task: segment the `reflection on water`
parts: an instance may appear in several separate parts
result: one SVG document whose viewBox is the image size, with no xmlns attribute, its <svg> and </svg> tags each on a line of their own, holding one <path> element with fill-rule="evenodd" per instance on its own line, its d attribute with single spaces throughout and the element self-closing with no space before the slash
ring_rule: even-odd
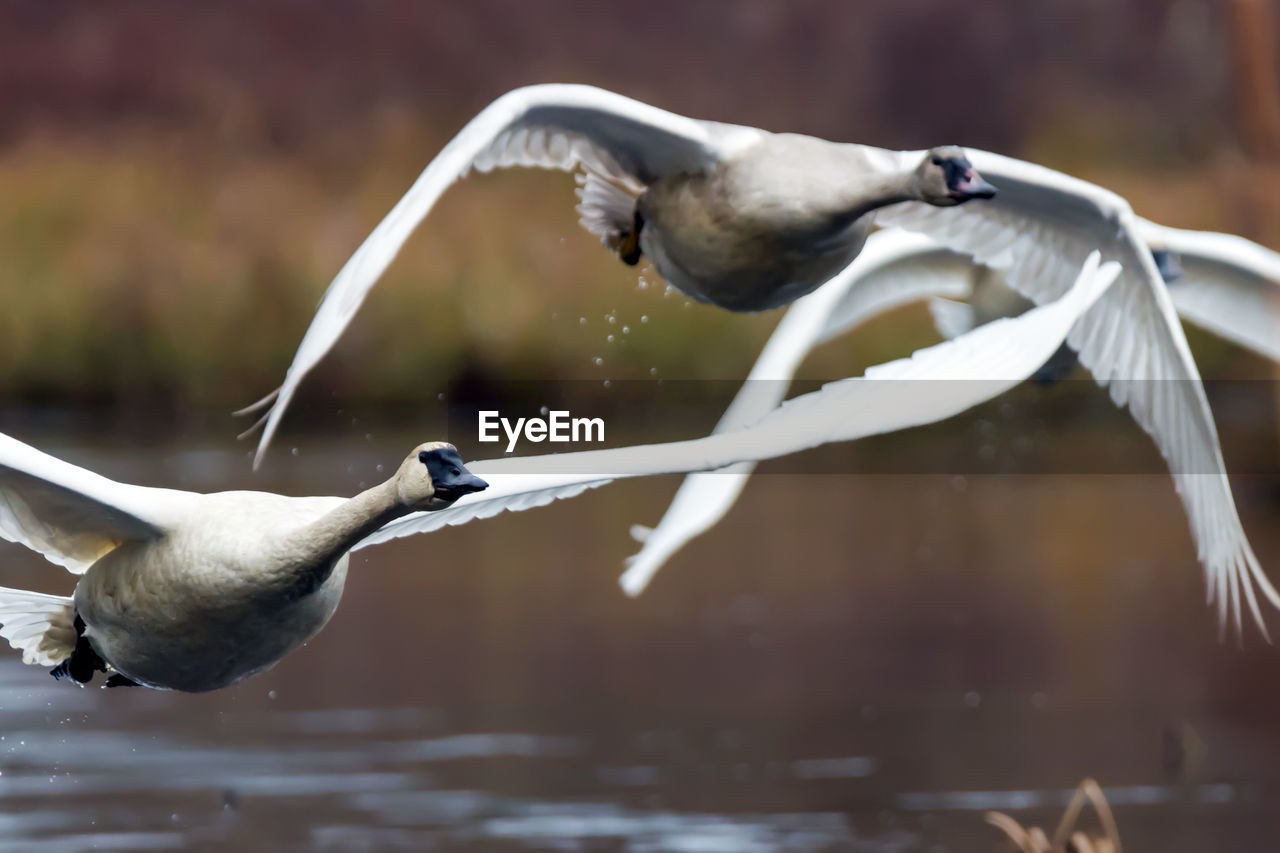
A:
<svg viewBox="0 0 1280 853">
<path fill-rule="evenodd" d="M 639 600 L 627 600 L 616 587 L 630 523 L 656 521 L 676 481 L 618 484 L 573 502 L 387 545 L 355 556 L 345 601 L 326 631 L 271 672 L 220 693 L 190 696 L 139 690 L 75 689 L 5 655 L 0 674 L 0 851 L 267 849 L 277 850 L 982 851 L 1002 849 L 980 812 L 999 808 L 1028 823 L 1052 824 L 1082 776 L 1100 778 L 1131 850 L 1270 850 L 1280 824 L 1280 658 L 1252 635 L 1241 650 L 1219 643 L 1180 508 L 1168 479 L 1160 476 L 874 477 L 770 474 L 765 470 L 722 526 L 689 547 Z M 123 479 L 206 490 L 230 487 L 349 493 L 416 440 L 375 436 L 276 459 L 265 477 L 252 477 L 241 450 L 87 449 L 76 439 L 36 439 L 51 450 Z M 1236 482 L 1242 514 L 1264 565 L 1280 574 L 1280 517 L 1270 479 L 1241 477 Z M 65 592 L 72 579 L 19 548 L 5 545 L 5 585 Z M 1196 749 L 1178 746 L 1193 731 Z"/>
</svg>

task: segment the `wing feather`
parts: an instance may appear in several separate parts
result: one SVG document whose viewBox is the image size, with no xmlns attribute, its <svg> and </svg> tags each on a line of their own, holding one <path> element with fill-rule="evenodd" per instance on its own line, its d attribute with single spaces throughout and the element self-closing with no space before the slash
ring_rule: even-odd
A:
<svg viewBox="0 0 1280 853">
<path fill-rule="evenodd" d="M 1116 277 L 1119 267 L 1110 264 L 1099 269 L 1096 257 L 1083 266 L 1077 285 L 1064 298 L 1015 318 L 996 321 L 957 338 L 868 371 L 866 377 L 835 382 L 786 403 L 752 425 L 689 441 L 572 453 L 482 461 L 467 466 L 491 483 L 487 491 L 464 497 L 447 510 L 409 515 L 385 526 L 358 544 L 356 549 L 405 536 L 550 503 L 621 478 L 712 470 L 784 455 L 824 444 L 935 422 L 981 403 L 1030 376 L 1060 345 L 1071 326 Z M 947 379 L 965 379 L 960 382 L 916 382 Z"/>
<path fill-rule="evenodd" d="M 1038 303 L 1055 298 L 1071 283 L 1064 269 L 1076 265 L 1094 248 L 1125 267 L 1120 282 L 1097 301 L 1072 330 L 1067 340 L 1099 383 L 1106 384 L 1116 405 L 1127 406 L 1140 426 L 1153 438 L 1170 467 L 1206 572 L 1210 595 L 1223 606 L 1235 573 L 1245 586 L 1252 580 L 1274 606 L 1280 607 L 1280 596 L 1265 576 L 1239 522 L 1215 426 L 1200 379 L 1170 297 L 1139 232 L 1139 222 L 1121 197 L 1052 170 L 976 150 L 970 155 L 976 168 L 1001 191 L 997 199 L 944 209 L 913 202 L 889 207 L 878 213 L 877 223 L 921 232 L 986 264 L 1006 268 L 1009 285 Z"/>
<path fill-rule="evenodd" d="M 77 639 L 74 623 L 74 603 L 71 598 L 13 589 L 0 588 L 0 634 L 13 648 L 22 652 L 24 663 L 52 666 L 67 658 L 73 650 Z"/>
<path fill-rule="evenodd" d="M 974 272 L 966 256 L 958 255 L 921 236 L 895 230 L 873 233 L 858 258 L 819 289 L 793 304 L 775 330 L 742 387 L 715 428 L 716 435 L 738 429 L 762 419 L 783 400 L 797 368 L 813 348 L 894 307 L 929 296 L 964 297 L 970 293 Z M 687 543 L 719 522 L 738 498 L 756 465 L 748 461 L 717 471 L 688 474 L 657 526 L 644 531 L 641 551 L 629 558 L 620 583 L 628 595 L 639 595 L 666 561 Z"/>
<path fill-rule="evenodd" d="M 191 497 L 188 493 L 118 483 L 55 458 L 0 433 L 0 537 L 27 546 L 74 573 L 82 573 L 101 556 L 126 541 L 162 537 L 168 524 Z"/>
<path fill-rule="evenodd" d="M 1280 255 L 1255 243 L 1233 235 L 1169 228 L 1139 218 L 1138 231 L 1151 248 L 1169 250 L 1177 255 L 1183 273 L 1170 286 L 1170 294 L 1180 316 L 1201 327 L 1272 360 L 1280 361 Z"/>
<path fill-rule="evenodd" d="M 481 171 L 519 166 L 571 171 L 580 167 L 607 177 L 633 191 L 662 175 L 706 168 L 728 153 L 760 137 L 764 131 L 690 119 L 591 86 L 549 84 L 516 89 L 497 99 L 468 123 L 430 163 L 408 191 L 345 264 L 327 290 L 265 419 L 254 465 L 258 466 L 299 383 L 340 337 L 369 292 L 409 237 L 447 188 L 474 168 Z M 584 218 L 592 219 L 593 211 L 583 210 Z"/>
</svg>

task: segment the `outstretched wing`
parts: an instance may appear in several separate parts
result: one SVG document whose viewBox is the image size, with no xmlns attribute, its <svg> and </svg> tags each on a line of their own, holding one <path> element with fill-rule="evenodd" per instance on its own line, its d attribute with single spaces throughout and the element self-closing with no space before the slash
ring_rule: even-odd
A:
<svg viewBox="0 0 1280 853">
<path fill-rule="evenodd" d="M 592 86 L 549 84 L 516 89 L 500 97 L 469 122 L 424 170 L 416 182 L 357 250 L 330 285 L 278 391 L 246 409 L 246 413 L 270 404 L 254 463 L 257 467 L 298 384 L 340 337 L 369 292 L 411 234 L 447 188 L 473 168 L 484 170 L 519 166 L 572 171 L 581 168 L 637 188 L 667 174 L 705 169 L 733 150 L 761 136 L 764 131 L 686 118 Z M 587 187 L 594 194 L 602 188 Z"/>
<path fill-rule="evenodd" d="M 1145 242 L 1154 249 L 1165 249 L 1177 255 L 1183 274 L 1170 285 L 1170 294 L 1179 315 L 1203 328 L 1275 361 L 1280 361 L 1280 255 L 1246 239 L 1234 235 L 1169 228 L 1139 218 L 1138 230 Z"/>
<path fill-rule="evenodd" d="M 1057 302 L 1037 308 L 1017 318 L 997 321 L 965 335 L 868 371 L 865 377 L 843 380 L 788 401 L 754 424 L 689 441 L 573 453 L 482 461 L 467 466 L 491 484 L 486 492 L 465 496 L 447 510 L 412 514 L 383 527 L 356 545 L 356 549 L 401 537 L 547 504 L 621 478 L 722 469 L 733 465 L 786 455 L 831 442 L 848 440 L 942 420 L 989 399 L 1030 376 L 1061 343 L 1074 323 L 1119 274 L 1117 265 L 1098 266 L 1096 255 L 1083 267 L 1076 286 Z M 921 382 L 912 380 L 964 380 Z"/>
<path fill-rule="evenodd" d="M 55 458 L 0 433 L 0 537 L 27 546 L 74 573 L 83 573 L 95 560 L 124 542 L 162 537 L 168 524 L 191 497 L 189 493 L 121 484 Z"/>
<path fill-rule="evenodd" d="M 770 338 L 744 384 L 715 429 L 716 435 L 745 427 L 765 417 L 782 401 L 801 362 L 818 344 L 838 336 L 887 310 L 929 296 L 966 297 L 969 293 L 975 269 L 970 260 L 922 236 L 895 230 L 873 233 L 858 257 L 846 268 L 813 293 L 793 303 Z M 693 473 L 686 477 L 658 525 L 652 529 L 639 525 L 632 528 L 633 537 L 642 543 L 642 550 L 628 559 L 628 568 L 619 581 L 628 595 L 639 595 L 662 565 L 688 542 L 720 521 L 736 501 L 756 464 L 747 461 L 719 471 Z"/>
<path fill-rule="evenodd" d="M 1067 340 L 1117 405 L 1127 405 L 1140 426 L 1151 435 L 1168 463 L 1187 513 L 1199 556 L 1206 569 L 1210 600 L 1216 598 L 1224 625 L 1229 607 L 1238 628 L 1242 593 L 1260 627 L 1262 623 L 1253 584 L 1278 608 L 1280 596 L 1265 576 L 1244 533 L 1231 492 L 1215 426 L 1198 373 L 1166 287 L 1139 232 L 1137 220 L 1124 200 L 1098 187 L 1042 167 L 987 152 L 970 151 L 972 164 L 1000 190 L 997 198 L 944 209 L 914 202 L 890 206 L 877 213 L 877 223 L 920 232 L 985 264 L 1005 271 L 1010 285 L 1039 304 L 1057 297 L 1068 287 L 1080 262 L 1094 249 L 1124 265 L 1121 279 L 1080 321 Z M 904 168 L 917 161 L 923 152 L 889 152 L 871 148 L 868 155 L 889 168 Z"/>
</svg>

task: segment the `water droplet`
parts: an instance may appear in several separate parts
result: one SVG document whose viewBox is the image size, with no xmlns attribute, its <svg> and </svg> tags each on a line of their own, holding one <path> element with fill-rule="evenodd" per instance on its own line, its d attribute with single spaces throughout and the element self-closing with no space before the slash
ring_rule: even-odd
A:
<svg viewBox="0 0 1280 853">
<path fill-rule="evenodd" d="M 609 343 L 613 343 L 615 340 L 615 336 L 611 334 L 607 336 L 606 341 Z"/>
<path fill-rule="evenodd" d="M 612 314 L 608 314 L 610 315 L 606 315 L 606 319 L 609 324 L 616 324 L 617 320 L 616 316 Z"/>
<path fill-rule="evenodd" d="M 649 374 L 652 375 L 656 375 L 658 371 L 656 367 L 651 367 L 649 370 Z"/>
<path fill-rule="evenodd" d="M 978 706 L 981 701 L 981 697 L 979 693 L 975 691 L 970 691 L 964 695 L 964 702 L 967 707 L 974 708 Z"/>
<path fill-rule="evenodd" d="M 371 441 L 372 439 L 372 434 L 370 433 L 366 433 L 364 437 L 366 441 Z"/>
<path fill-rule="evenodd" d="M 299 450 L 296 446 L 291 449 L 291 454 L 295 456 L 297 456 L 299 452 Z"/>
<path fill-rule="evenodd" d="M 624 325 L 621 330 L 623 334 L 629 334 L 630 328 L 628 325 Z"/>
<path fill-rule="evenodd" d="M 545 406 L 540 407 L 540 414 L 544 416 L 548 415 L 549 411 L 549 407 Z"/>
<path fill-rule="evenodd" d="M 600 366 L 604 363 L 602 357 L 598 357 L 593 358 L 593 362 L 596 366 Z"/>
<path fill-rule="evenodd" d="M 443 402 L 445 399 L 445 393 L 441 392 L 437 394 L 437 400 Z"/>
<path fill-rule="evenodd" d="M 648 282 L 644 276 L 640 276 L 638 282 L 638 287 L 640 290 L 644 290 L 648 288 Z"/>
<path fill-rule="evenodd" d="M 277 691 L 273 690 L 270 690 L 267 695 L 269 700 L 275 700 L 277 697 Z"/>
<path fill-rule="evenodd" d="M 585 325 L 587 321 L 586 320 L 585 316 L 583 316 L 579 318 L 579 324 L 581 325 Z"/>
<path fill-rule="evenodd" d="M 641 315 L 640 320 L 641 324 L 647 324 L 649 320 L 648 316 L 646 315 Z"/>
<path fill-rule="evenodd" d="M 380 473 L 384 472 L 384 465 L 380 463 L 376 465 L 376 471 Z"/>
<path fill-rule="evenodd" d="M 603 387 L 607 389 L 611 386 L 611 381 L 607 379 L 606 378 L 603 382 Z"/>
</svg>

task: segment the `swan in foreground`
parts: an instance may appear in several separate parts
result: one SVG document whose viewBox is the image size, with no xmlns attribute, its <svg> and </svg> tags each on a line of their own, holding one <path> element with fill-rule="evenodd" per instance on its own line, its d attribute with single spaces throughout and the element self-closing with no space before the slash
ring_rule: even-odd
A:
<svg viewBox="0 0 1280 853">
<path fill-rule="evenodd" d="M 24 661 L 56 665 L 52 674 L 85 684 L 97 672 L 109 672 L 108 686 L 139 685 L 188 691 L 215 690 L 263 670 L 318 632 L 335 612 L 346 578 L 349 550 L 377 528 L 414 511 L 442 511 L 464 495 L 485 489 L 487 484 L 467 470 L 453 446 L 436 442 L 417 447 L 391 479 L 350 499 L 293 497 L 246 491 L 200 494 L 116 483 L 46 455 L 7 436 L 0 436 L 0 533 L 82 576 L 73 599 L 12 590 L 0 590 L 0 634 L 24 652 Z"/>
<path fill-rule="evenodd" d="M 731 431 L 762 418 L 782 401 L 798 367 L 814 348 L 895 307 L 928 297 L 940 332 L 947 338 L 967 333 L 974 325 L 1025 311 L 1025 301 L 1004 287 L 1002 274 L 977 264 L 921 235 L 891 229 L 873 234 L 858 259 L 819 290 L 797 301 L 782 318 L 740 390 L 717 425 L 716 432 Z M 1280 285 L 1280 256 L 1234 236 L 1160 229 L 1160 244 L 1177 255 L 1157 258 L 1163 272 L 1174 280 L 1170 289 L 1183 317 L 1280 362 Z M 666 513 L 654 528 L 635 524 L 631 534 L 643 545 L 619 580 L 628 595 L 639 595 L 666 561 L 687 543 L 720 521 L 737 500 L 755 465 L 746 462 L 723 471 L 690 474 L 681 485 Z M 1197 484 L 1213 474 L 1178 475 L 1174 470 L 1202 561 L 1223 546 L 1200 538 L 1207 529 L 1215 536 L 1231 535 L 1232 529 L 1215 529 L 1210 521 L 1215 517 L 1233 519 L 1244 549 L 1249 549 L 1229 491 L 1208 493 L 1230 502 L 1225 506 L 1208 506 L 1193 499 L 1197 493 L 1180 488 L 1186 482 Z M 1222 567 L 1206 562 L 1210 597 L 1219 589 Z M 1223 247 L 1231 248 L 1235 261 L 1222 262 Z M 1227 598 L 1220 595 L 1219 606 L 1226 607 Z M 1239 258 L 1250 260 L 1245 269 Z"/>
<path fill-rule="evenodd" d="M 837 382 L 788 402 L 749 427 L 690 441 L 574 453 L 492 460 L 466 467 L 451 444 L 427 443 L 413 450 L 390 479 L 352 498 L 289 497 L 259 492 L 198 493 L 121 484 L 54 458 L 0 434 L 0 534 L 81 576 L 72 597 L 0 588 L 0 633 L 28 662 L 52 667 L 55 674 L 84 684 L 98 671 L 109 672 L 108 685 L 139 685 L 188 691 L 214 690 L 265 670 L 322 628 L 336 608 L 347 576 L 348 552 L 396 538 L 551 503 L 620 478 L 713 469 L 784 455 L 811 447 L 941 420 L 980 403 L 1025 379 L 1059 346 L 1073 324 L 1108 288 L 1120 272 L 1115 264 L 1100 265 L 1095 253 L 1064 298 L 870 370 L 865 377 Z M 910 380 L 986 380 L 918 383 Z"/>
</svg>

